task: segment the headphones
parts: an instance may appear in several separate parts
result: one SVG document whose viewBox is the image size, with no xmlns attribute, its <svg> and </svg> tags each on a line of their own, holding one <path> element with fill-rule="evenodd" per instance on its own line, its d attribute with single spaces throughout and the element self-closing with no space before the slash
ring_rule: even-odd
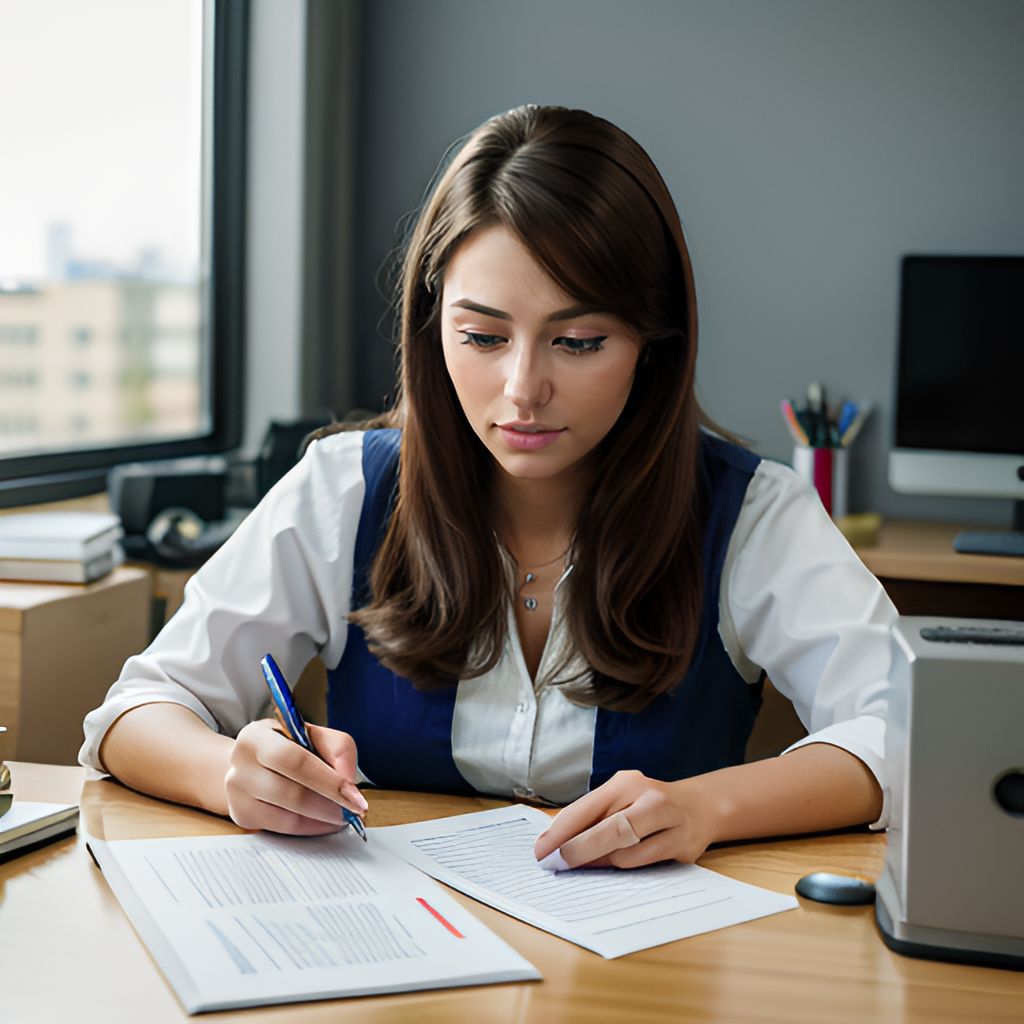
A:
<svg viewBox="0 0 1024 1024">
<path fill-rule="evenodd" d="M 231 519 L 211 524 L 207 523 L 195 511 L 182 507 L 169 507 L 157 513 L 145 531 L 145 538 L 158 564 L 171 567 L 190 568 L 199 566 L 223 544 L 238 525 L 238 519 Z"/>
</svg>

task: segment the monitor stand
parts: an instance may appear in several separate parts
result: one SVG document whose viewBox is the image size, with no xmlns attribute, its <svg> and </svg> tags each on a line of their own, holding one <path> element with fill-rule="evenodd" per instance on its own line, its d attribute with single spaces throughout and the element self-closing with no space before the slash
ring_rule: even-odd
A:
<svg viewBox="0 0 1024 1024">
<path fill-rule="evenodd" d="M 955 537 L 953 543 L 954 550 L 960 553 L 1024 557 L 1024 500 L 1014 501 L 1013 514 L 1013 525 L 1011 531 L 966 531 L 958 533 Z"/>
</svg>

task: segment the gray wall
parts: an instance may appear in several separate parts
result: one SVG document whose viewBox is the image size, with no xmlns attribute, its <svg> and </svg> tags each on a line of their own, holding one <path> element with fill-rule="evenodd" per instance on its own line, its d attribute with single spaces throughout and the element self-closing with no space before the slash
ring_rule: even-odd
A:
<svg viewBox="0 0 1024 1024">
<path fill-rule="evenodd" d="M 302 299 L 302 242 L 305 50 L 305 4 L 280 4 L 272 0 L 257 0 L 252 4 L 250 32 L 250 64 L 247 249 L 245 411 L 242 451 L 247 457 L 255 456 L 271 419 L 289 420 L 300 414 L 300 346 L 288 342 L 301 337 Z"/>
<path fill-rule="evenodd" d="M 1015 0 L 878 0 L 850 3 L 797 0 L 652 0 L 629 3 L 604 0 L 375 0 L 364 7 L 356 242 L 357 402 L 378 407 L 391 376 L 390 326 L 376 280 L 402 217 L 415 208 L 446 146 L 494 113 L 528 101 L 585 107 L 621 125 L 648 150 L 669 184 L 682 217 L 695 267 L 701 323 L 700 399 L 719 422 L 751 439 L 763 454 L 788 459 L 789 443 L 777 410 L 780 397 L 801 394 L 811 379 L 823 381 L 832 395 L 875 400 L 878 413 L 853 452 L 852 507 L 899 515 L 1009 523 L 1010 502 L 912 498 L 893 494 L 884 479 L 891 415 L 899 258 L 906 252 L 1024 253 L 1024 4 Z"/>
</svg>

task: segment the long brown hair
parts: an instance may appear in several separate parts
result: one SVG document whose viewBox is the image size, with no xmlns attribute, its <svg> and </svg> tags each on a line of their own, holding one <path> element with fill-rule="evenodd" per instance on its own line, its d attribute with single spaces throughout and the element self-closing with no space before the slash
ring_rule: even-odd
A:
<svg viewBox="0 0 1024 1024">
<path fill-rule="evenodd" d="M 558 679 L 575 702 L 626 711 L 640 710 L 683 678 L 692 658 L 700 627 L 703 591 L 701 548 L 703 513 L 698 474 L 699 426 L 706 420 L 694 396 L 697 322 L 693 277 L 682 228 L 668 189 L 646 152 L 614 124 L 583 111 L 530 105 L 493 117 L 473 133 L 442 174 L 420 214 L 404 253 L 400 290 L 400 363 L 397 404 L 383 421 L 402 428 L 397 502 L 370 574 L 372 601 L 351 614 L 380 662 L 424 688 L 482 675 L 497 663 L 505 642 L 511 583 L 496 542 L 490 510 L 491 458 L 464 417 L 443 360 L 439 306 L 445 270 L 456 248 L 474 231 L 500 224 L 514 233 L 566 294 L 617 316 L 637 330 L 645 343 L 626 408 L 593 455 L 594 469 L 574 533 L 566 619 L 573 644 L 591 670 L 583 678 Z"/>
</svg>

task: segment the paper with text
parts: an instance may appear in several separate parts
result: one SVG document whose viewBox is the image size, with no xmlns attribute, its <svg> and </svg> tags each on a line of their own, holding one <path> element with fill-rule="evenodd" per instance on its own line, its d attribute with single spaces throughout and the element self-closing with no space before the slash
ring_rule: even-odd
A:
<svg viewBox="0 0 1024 1024">
<path fill-rule="evenodd" d="M 670 862 L 639 869 L 585 869 L 554 874 L 539 868 L 533 854 L 534 840 L 552 821 L 549 816 L 533 808 L 516 806 L 419 823 L 374 830 L 374 839 L 422 871 L 480 901 L 609 958 L 797 907 L 797 899 L 737 881 L 700 867 Z"/>
<path fill-rule="evenodd" d="M 364 844 L 349 833 L 312 839 L 263 834 L 259 835 L 88 842 L 116 896 L 188 1012 L 314 999 L 539 978 L 538 972 L 435 885 L 377 844 Z"/>
</svg>

